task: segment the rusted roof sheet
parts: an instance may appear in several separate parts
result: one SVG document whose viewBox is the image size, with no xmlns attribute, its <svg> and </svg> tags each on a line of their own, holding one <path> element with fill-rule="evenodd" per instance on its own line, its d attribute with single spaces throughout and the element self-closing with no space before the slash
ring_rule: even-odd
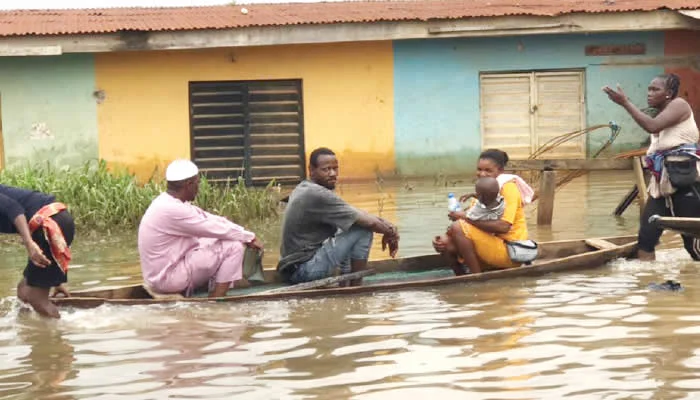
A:
<svg viewBox="0 0 700 400">
<path fill-rule="evenodd" d="M 410 1 L 362 1 L 311 3 L 261 4 L 171 8 L 131 8 L 44 10 L 20 10 L 0 11 L 0 36 L 106 33 L 122 31 L 167 31 L 242 28 L 240 27 L 348 23 L 390 21 L 424 21 L 438 19 L 455 19 L 479 17 L 493 17 L 514 15 L 550 16 L 572 13 L 603 13 L 633 11 L 653 11 L 663 9 L 679 10 L 700 8 L 700 0 L 460 0 L 414 0 Z"/>
</svg>

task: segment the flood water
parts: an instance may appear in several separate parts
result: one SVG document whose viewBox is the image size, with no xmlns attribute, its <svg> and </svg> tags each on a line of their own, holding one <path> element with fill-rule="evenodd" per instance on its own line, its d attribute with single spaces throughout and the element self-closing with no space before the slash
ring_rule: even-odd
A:
<svg viewBox="0 0 700 400">
<path fill-rule="evenodd" d="M 615 260 L 606 268 L 580 272 L 351 297 L 235 304 L 102 307 L 85 310 L 63 308 L 61 321 L 44 321 L 18 304 L 13 293 L 25 259 L 20 247 L 4 245 L 0 266 L 0 399 L 229 399 L 392 399 L 396 398 L 485 399 L 700 399 L 700 283 L 696 267 L 681 248 L 678 235 L 666 235 L 657 263 Z M 616 220 L 611 212 L 633 183 L 631 172 L 595 172 L 572 182 L 558 192 L 552 227 L 536 227 L 536 207 L 527 210 L 531 237 L 541 241 L 636 233 L 639 211 L 635 204 Z M 359 207 L 398 223 L 402 236 L 400 257 L 433 252 L 429 240 L 446 229 L 446 192 L 465 193 L 470 183 L 409 182 L 346 184 L 338 188 L 341 195 Z M 140 282 L 140 277 L 134 236 L 75 242 L 69 286 L 72 290 Z M 686 289 L 677 293 L 648 291 L 647 284 L 667 279 L 679 280 Z M 265 229 L 268 251 L 265 264 L 274 265 L 278 226 Z M 376 245 L 371 257 L 386 257 Z"/>
</svg>

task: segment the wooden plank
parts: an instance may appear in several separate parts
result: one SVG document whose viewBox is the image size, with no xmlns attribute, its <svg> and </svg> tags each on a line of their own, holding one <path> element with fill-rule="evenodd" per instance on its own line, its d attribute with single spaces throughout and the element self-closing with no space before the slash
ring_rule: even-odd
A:
<svg viewBox="0 0 700 400">
<path fill-rule="evenodd" d="M 640 156 L 645 156 L 648 150 L 648 147 L 643 147 L 643 148 L 632 150 L 630 151 L 617 154 L 612 158 L 614 159 L 629 159 Z"/>
<path fill-rule="evenodd" d="M 299 113 L 258 113 L 252 114 L 251 112 L 250 119 L 251 124 L 260 125 L 294 124 L 298 124 L 299 120 Z"/>
<path fill-rule="evenodd" d="M 632 164 L 631 160 L 625 159 L 572 159 L 546 160 L 510 160 L 506 170 L 541 170 L 545 169 L 558 170 L 628 170 L 632 169 Z"/>
<path fill-rule="evenodd" d="M 377 270 L 371 269 L 364 270 L 346 274 L 320 279 L 314 281 L 302 283 L 281 288 L 273 289 L 262 292 L 260 293 L 269 294 L 280 293 L 311 289 L 320 288 L 338 283 L 340 283 L 359 279 L 363 277 L 375 274 Z"/>
<path fill-rule="evenodd" d="M 642 160 L 639 156 L 632 159 L 632 165 L 634 173 L 636 185 L 638 189 L 638 196 L 640 204 L 640 214 L 643 214 L 645 205 L 646 205 L 648 195 L 647 190 L 646 180 L 644 175 L 644 171 L 642 165 Z"/>
<path fill-rule="evenodd" d="M 250 129 L 250 133 L 253 135 L 267 135 L 271 136 L 276 135 L 280 137 L 285 136 L 290 136 L 299 137 L 299 124 L 293 123 L 289 123 L 287 124 L 262 125 L 256 124 L 251 124 Z M 268 142 L 273 144 L 278 142 Z M 265 145 L 267 143 L 260 143 Z"/>
<path fill-rule="evenodd" d="M 556 173 L 553 171 L 543 171 L 540 183 L 540 186 L 538 194 L 537 215 L 537 225 L 551 225 L 553 215 L 555 191 L 556 189 Z"/>
<path fill-rule="evenodd" d="M 252 156 L 253 168 L 257 168 L 265 166 L 269 167 L 274 166 L 280 166 L 278 167 L 288 166 L 292 168 L 299 168 L 300 157 L 297 153 L 293 155 L 267 155 L 263 156 L 257 155 Z"/>
<path fill-rule="evenodd" d="M 608 241 L 601 239 L 589 238 L 591 239 L 585 239 L 585 243 L 590 246 L 596 249 L 601 250 L 605 250 L 612 249 L 618 247 L 617 245 Z"/>
</svg>

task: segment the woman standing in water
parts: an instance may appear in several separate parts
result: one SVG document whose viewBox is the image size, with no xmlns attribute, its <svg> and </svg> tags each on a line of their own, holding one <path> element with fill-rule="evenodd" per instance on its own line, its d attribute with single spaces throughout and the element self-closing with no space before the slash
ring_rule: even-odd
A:
<svg viewBox="0 0 700 400">
<path fill-rule="evenodd" d="M 462 275 L 466 273 L 463 265 L 468 266 L 470 273 L 478 273 L 482 271 L 482 264 L 495 268 L 503 269 L 516 267 L 521 264 L 512 261 L 509 257 L 505 241 L 520 241 L 528 238 L 526 221 L 523 206 L 531 201 L 534 191 L 517 175 L 504 174 L 504 170 L 508 160 L 508 154 L 498 149 L 489 149 L 481 153 L 477 165 L 477 178 L 487 177 L 494 178 L 498 181 L 500 188 L 500 194 L 505 202 L 505 208 L 500 219 L 494 220 L 470 220 L 465 212 L 452 212 L 448 215 L 453 222 L 449 228 L 446 236 L 436 237 L 433 241 L 433 246 L 436 251 L 448 257 L 456 275 Z"/>
<path fill-rule="evenodd" d="M 700 217 L 700 189 L 697 182 L 698 174 L 697 166 L 699 131 L 691 108 L 687 101 L 679 97 L 680 79 L 676 74 L 659 75 L 648 85 L 647 104 L 659 112 L 653 117 L 642 111 L 632 104 L 619 86 L 616 91 L 607 86 L 602 89 L 613 102 L 623 107 L 641 128 L 650 134 L 651 138 L 645 162 L 652 175 L 648 188 L 649 198 L 642 214 L 638 236 L 638 259 L 643 260 L 655 260 L 655 250 L 663 231 L 650 223 L 649 219 L 652 215 L 686 217 Z M 685 249 L 694 260 L 700 260 L 700 240 L 682 234 Z"/>
</svg>

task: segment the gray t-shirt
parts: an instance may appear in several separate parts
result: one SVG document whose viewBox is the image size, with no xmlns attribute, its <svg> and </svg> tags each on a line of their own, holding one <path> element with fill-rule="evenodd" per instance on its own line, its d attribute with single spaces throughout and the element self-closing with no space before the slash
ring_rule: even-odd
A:
<svg viewBox="0 0 700 400">
<path fill-rule="evenodd" d="M 311 259 L 326 239 L 334 236 L 338 230 L 348 231 L 360 215 L 360 211 L 348 204 L 332 191 L 309 180 L 303 180 L 291 193 L 284 215 L 282 227 L 282 242 L 280 252 L 280 260 L 276 270 L 281 271 L 289 266 L 306 262 Z"/>
</svg>

